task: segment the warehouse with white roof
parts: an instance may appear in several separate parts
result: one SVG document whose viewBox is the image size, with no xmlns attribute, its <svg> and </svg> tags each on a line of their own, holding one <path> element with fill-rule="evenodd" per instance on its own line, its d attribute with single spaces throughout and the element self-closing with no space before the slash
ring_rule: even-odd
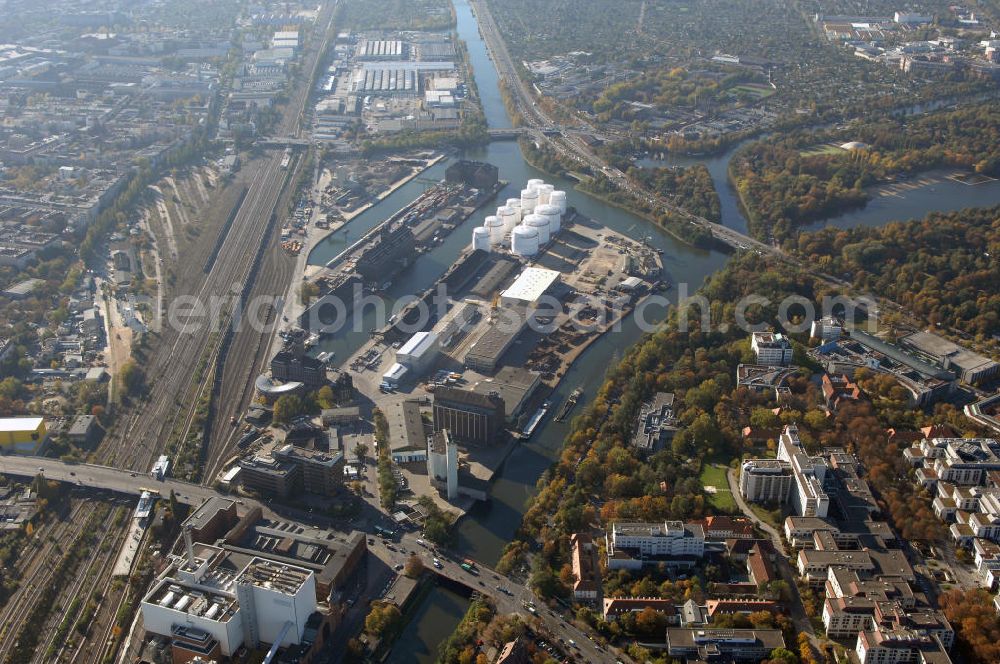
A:
<svg viewBox="0 0 1000 664">
<path fill-rule="evenodd" d="M 506 306 L 513 305 L 528 305 L 536 303 L 540 298 L 560 282 L 560 273 L 556 271 L 537 267 L 527 267 L 518 277 L 511 286 L 501 293 L 501 303 Z"/>
</svg>

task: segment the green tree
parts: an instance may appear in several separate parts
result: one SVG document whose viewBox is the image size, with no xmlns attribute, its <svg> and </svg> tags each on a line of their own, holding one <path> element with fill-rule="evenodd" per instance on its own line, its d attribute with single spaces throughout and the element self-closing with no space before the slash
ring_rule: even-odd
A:
<svg viewBox="0 0 1000 664">
<path fill-rule="evenodd" d="M 293 418 L 303 413 L 305 409 L 303 401 L 298 395 L 283 395 L 277 399 L 274 406 L 273 413 L 273 420 L 277 423 L 287 423 Z"/>
</svg>

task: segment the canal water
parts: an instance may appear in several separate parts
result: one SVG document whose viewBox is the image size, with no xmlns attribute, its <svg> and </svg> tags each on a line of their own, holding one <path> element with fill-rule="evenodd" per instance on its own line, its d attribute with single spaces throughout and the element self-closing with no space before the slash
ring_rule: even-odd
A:
<svg viewBox="0 0 1000 664">
<path fill-rule="evenodd" d="M 928 183 L 903 189 L 893 185 L 873 187 L 868 190 L 870 199 L 865 207 L 851 210 L 841 215 L 804 225 L 803 230 L 814 230 L 825 227 L 847 228 L 860 227 L 879 227 L 894 221 L 905 221 L 924 218 L 929 212 L 951 212 L 970 207 L 988 207 L 1000 204 L 1000 179 L 972 186 L 947 178 L 956 171 L 941 169 L 913 176 L 901 183 L 916 185 L 922 182 Z M 747 142 L 742 142 L 717 155 L 704 157 L 680 155 L 666 153 L 663 160 L 645 158 L 637 160 L 635 164 L 642 167 L 688 167 L 699 164 L 704 165 L 710 173 L 720 200 L 721 224 L 748 235 L 747 219 L 741 210 L 737 194 L 728 177 L 728 169 L 731 158 Z"/>
<path fill-rule="evenodd" d="M 387 659 L 387 664 L 428 664 L 438 659 L 439 645 L 450 637 L 467 610 L 469 605 L 469 599 L 443 586 L 436 586 L 420 604 L 403 630 L 395 646 Z"/>
<path fill-rule="evenodd" d="M 728 256 L 719 252 L 696 249 L 678 241 L 653 224 L 574 190 L 573 183 L 538 171 L 526 163 L 516 142 L 495 142 L 483 148 L 466 152 L 462 157 L 490 162 L 499 168 L 501 178 L 511 183 L 497 197 L 501 200 L 516 196 L 529 178 L 542 178 L 568 193 L 568 203 L 583 214 L 633 238 L 646 239 L 661 251 L 667 279 L 672 286 L 667 297 L 674 299 L 682 282 L 691 293 L 724 264 Z M 474 508 L 457 526 L 458 549 L 462 554 L 491 565 L 497 561 L 505 545 L 514 537 L 540 474 L 556 460 L 569 425 L 549 418 L 528 442 L 517 446 L 492 483 L 491 500 Z M 468 606 L 467 600 L 439 586 L 421 604 L 390 657 L 390 662 L 428 664 L 437 658 L 437 646 L 453 632 Z M 633 316 L 593 344 L 568 372 L 552 399 L 559 404 L 578 386 L 585 392 L 576 409 L 583 409 L 603 379 L 605 369 L 644 333 Z M 467 0 L 454 0 L 459 38 L 466 44 L 488 124 L 492 129 L 512 126 L 499 93 L 498 78 Z M 489 205 L 468 220 L 437 247 L 422 256 L 386 290 L 389 301 L 429 288 L 470 242 L 472 228 L 480 224 L 490 211 Z M 401 188 L 318 245 L 308 259 L 311 264 L 325 264 L 369 230 L 418 196 L 427 186 L 416 179 Z M 667 162 L 642 161 L 646 165 L 687 165 L 703 162 L 710 170 L 720 195 L 724 225 L 746 232 L 746 223 L 727 180 L 726 167 L 733 150 L 710 159 L 673 157 Z M 320 342 L 318 350 L 335 351 L 337 359 L 344 359 L 364 343 L 376 323 L 374 312 L 368 311 L 363 318 L 359 331 L 347 331 Z M 863 210 L 845 216 L 850 224 L 886 222 L 880 200 Z M 443 177 L 447 162 L 430 168 L 422 179 L 437 180 Z M 956 205 L 970 205 L 967 193 L 980 188 L 961 185 L 964 196 L 956 196 Z M 646 320 L 662 320 L 666 313 L 663 307 L 646 311 Z M 885 201 L 898 211 L 914 192 L 908 192 L 907 199 Z M 942 209 L 941 191 L 935 196 L 936 208 Z"/>
</svg>

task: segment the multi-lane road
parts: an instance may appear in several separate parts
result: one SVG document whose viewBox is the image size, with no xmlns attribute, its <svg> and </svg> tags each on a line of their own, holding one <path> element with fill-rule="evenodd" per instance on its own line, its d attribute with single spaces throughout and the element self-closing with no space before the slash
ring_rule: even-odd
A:
<svg viewBox="0 0 1000 664">
<path fill-rule="evenodd" d="M 403 566 L 413 553 L 420 558 L 425 568 L 451 581 L 460 583 L 492 600 L 498 614 L 507 615 L 519 614 L 545 637 L 557 642 L 565 652 L 577 662 L 613 662 L 617 659 L 627 662 L 627 656 L 600 645 L 564 616 L 551 609 L 528 588 L 513 581 L 492 569 L 477 562 L 474 574 L 460 567 L 461 560 L 445 553 L 437 556 L 443 568 L 437 569 L 433 566 L 434 552 L 428 545 L 419 543 L 417 534 L 405 533 L 398 542 L 388 543 L 377 540 L 369 547 L 369 551 L 391 567 Z"/>
<path fill-rule="evenodd" d="M 675 215 L 694 225 L 707 229 L 717 239 L 738 249 L 752 249 L 764 253 L 784 256 L 780 249 L 694 214 L 636 183 L 620 170 L 611 166 L 593 152 L 581 138 L 577 129 L 561 126 L 550 118 L 535 102 L 525 83 L 520 77 L 487 3 L 480 0 L 469 0 L 476 15 L 482 35 L 501 79 L 505 84 L 512 97 L 516 110 L 525 124 L 534 131 L 531 135 L 536 142 L 545 142 L 562 155 L 587 166 L 595 173 L 601 173 L 620 189 L 626 191 L 647 204 Z"/>
<path fill-rule="evenodd" d="M 368 551 L 392 568 L 405 564 L 413 551 L 419 556 L 427 569 L 491 598 L 501 614 L 522 614 L 528 622 L 537 619 L 535 626 L 541 633 L 556 641 L 577 661 L 612 662 L 617 659 L 628 660 L 623 654 L 612 652 L 597 643 L 564 616 L 552 610 L 526 587 L 477 562 L 477 573 L 471 573 L 461 568 L 456 556 L 444 550 L 436 554 L 425 544 L 420 543 L 416 534 L 404 533 L 398 542 L 389 544 L 376 539 Z M 165 498 L 172 492 L 179 503 L 197 506 L 214 497 L 224 495 L 212 488 L 171 478 L 157 480 L 148 474 L 93 464 L 76 464 L 43 457 L 1 456 L 0 461 L 0 474 L 28 478 L 41 474 L 48 479 L 88 488 L 138 496 L 145 490 L 155 490 Z M 270 506 L 247 497 L 240 497 L 244 509 L 260 507 L 266 516 L 271 514 Z M 435 569 L 432 562 L 435 555 L 439 556 L 443 569 Z M 289 515 L 282 512 L 282 518 L 288 519 Z"/>
</svg>

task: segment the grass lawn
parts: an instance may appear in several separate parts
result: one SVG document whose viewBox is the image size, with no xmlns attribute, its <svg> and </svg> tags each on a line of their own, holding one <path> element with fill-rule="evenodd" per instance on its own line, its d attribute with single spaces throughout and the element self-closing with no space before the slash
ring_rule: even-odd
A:
<svg viewBox="0 0 1000 664">
<path fill-rule="evenodd" d="M 828 154 L 838 154 L 846 152 L 844 149 L 837 145 L 831 143 L 813 146 L 801 151 L 800 155 L 805 157 L 810 156 L 816 156 Z"/>
<path fill-rule="evenodd" d="M 736 510 L 737 506 L 730 490 L 727 478 L 727 467 L 714 465 L 706 462 L 703 466 L 699 478 L 704 487 L 714 486 L 717 491 L 713 494 L 709 494 L 709 501 L 717 510 L 730 512 Z"/>
<path fill-rule="evenodd" d="M 744 85 L 740 85 L 729 89 L 727 92 L 734 94 L 746 94 L 755 96 L 758 100 L 767 98 L 773 96 L 777 91 L 769 86 Z"/>
</svg>

